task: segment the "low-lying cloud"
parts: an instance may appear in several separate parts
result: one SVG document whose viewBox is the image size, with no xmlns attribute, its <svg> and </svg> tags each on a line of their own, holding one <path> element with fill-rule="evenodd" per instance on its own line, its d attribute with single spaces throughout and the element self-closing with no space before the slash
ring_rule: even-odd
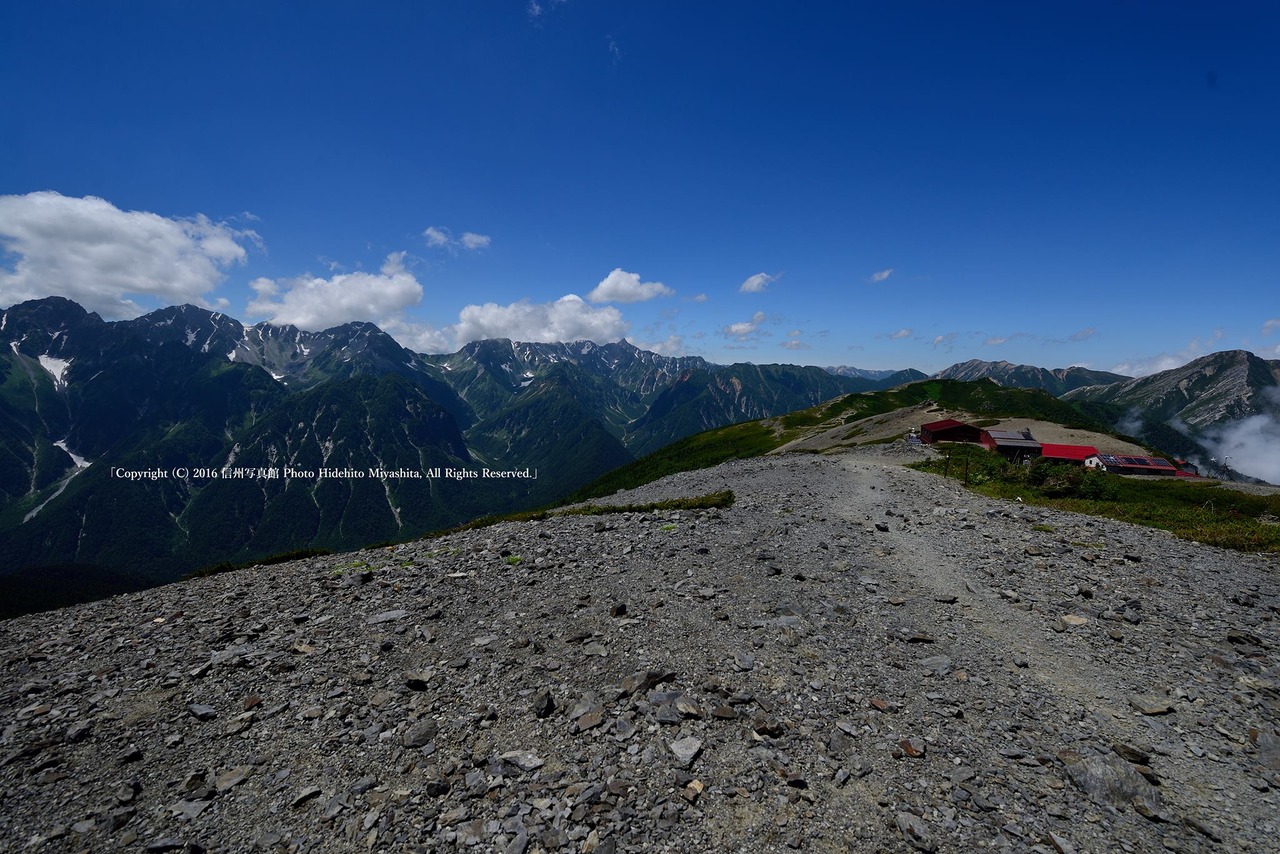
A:
<svg viewBox="0 0 1280 854">
<path fill-rule="evenodd" d="M 336 274 L 328 279 L 308 275 L 281 281 L 259 278 L 249 284 L 257 295 L 247 306 L 250 316 L 263 318 L 274 324 L 290 324 L 306 330 L 318 331 L 355 320 L 366 320 L 385 326 L 400 311 L 419 302 L 423 295 L 423 287 L 404 265 L 404 252 L 396 252 L 388 256 L 378 273 L 358 272 Z"/>
<path fill-rule="evenodd" d="M 1260 413 L 1229 423 L 1215 426 L 1205 431 L 1200 441 L 1209 449 L 1220 465 L 1226 465 L 1237 472 L 1275 484 L 1280 484 L 1280 428 L 1280 390 L 1274 387 L 1263 392 L 1264 398 L 1276 411 L 1272 413 Z"/>
<path fill-rule="evenodd" d="M 516 341 L 545 343 L 584 340 L 606 343 L 622 339 L 631 327 L 615 307 L 593 307 L 577 295 L 569 294 L 553 301 L 536 303 L 525 300 L 504 305 L 494 303 L 470 304 L 460 310 L 458 322 L 439 326 L 420 323 L 397 317 L 381 322 L 380 326 L 406 348 L 421 353 L 451 353 L 472 341 L 497 338 L 504 338 Z M 683 346 L 679 340 L 670 340 L 645 347 L 660 352 L 659 347 L 676 350 Z"/>
<path fill-rule="evenodd" d="M 639 349 L 648 351 L 667 356 L 677 356 L 684 355 L 687 350 L 682 336 L 672 334 L 667 336 L 664 340 L 656 341 L 647 341 L 628 338 L 628 342 Z"/>
<path fill-rule="evenodd" d="M 459 321 L 452 329 L 457 346 L 476 340 L 500 338 L 531 342 L 554 342 L 584 340 L 603 342 L 616 341 L 625 335 L 630 327 L 615 307 L 591 307 L 578 295 L 568 294 L 552 302 L 542 303 L 518 302 L 503 306 L 492 303 L 465 306 L 460 312 Z"/>
<path fill-rule="evenodd" d="M 608 342 L 622 338 L 630 327 L 614 307 L 606 306 L 595 309 L 575 294 L 569 293 L 553 302 L 514 302 L 503 307 L 492 302 L 464 307 L 458 316 L 458 324 L 452 329 L 457 346 L 485 338 L 510 338 L 514 341 L 552 342 L 561 341 L 585 341 Z"/>
<path fill-rule="evenodd" d="M 1280 456 L 1275 449 L 1280 446 L 1280 420 L 1267 415 L 1259 414 L 1228 424 L 1215 427 L 1200 438 L 1201 444 L 1207 447 L 1219 466 L 1225 466 L 1236 472 L 1274 484 L 1280 484 Z M 1216 475 L 1211 462 L 1206 470 L 1206 461 L 1200 459 L 1201 474 Z"/>
</svg>

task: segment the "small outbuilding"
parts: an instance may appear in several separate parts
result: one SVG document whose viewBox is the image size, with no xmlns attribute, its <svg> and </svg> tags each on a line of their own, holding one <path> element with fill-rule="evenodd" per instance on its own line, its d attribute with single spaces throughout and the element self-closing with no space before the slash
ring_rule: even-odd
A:
<svg viewBox="0 0 1280 854">
<path fill-rule="evenodd" d="M 979 443 L 981 431 L 976 427 L 954 419 L 945 419 L 920 426 L 920 441 L 926 444 L 933 444 L 937 442 L 958 442 Z"/>
<path fill-rule="evenodd" d="M 1013 462 L 1023 462 L 1040 456 L 1042 446 L 1032 435 L 1028 428 L 1021 431 L 991 430 L 982 430 L 979 443 Z"/>
<path fill-rule="evenodd" d="M 1041 443 L 1041 455 L 1043 459 L 1074 464 L 1088 467 L 1090 458 L 1099 458 L 1099 451 L 1093 446 L 1072 445 L 1048 443 Z"/>
</svg>

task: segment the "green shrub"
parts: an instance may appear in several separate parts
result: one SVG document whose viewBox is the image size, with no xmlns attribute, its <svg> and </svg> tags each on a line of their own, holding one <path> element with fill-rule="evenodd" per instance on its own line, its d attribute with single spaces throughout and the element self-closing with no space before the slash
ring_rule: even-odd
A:
<svg viewBox="0 0 1280 854">
<path fill-rule="evenodd" d="M 1212 482 L 1167 477 L 1132 478 L 1051 461 L 1038 461 L 1028 466 L 1011 465 L 980 446 L 940 446 L 945 455 L 910 466 L 965 481 L 978 492 L 994 497 L 1022 499 L 1025 503 L 1099 516 L 1166 530 L 1179 537 L 1219 547 L 1256 552 L 1280 552 L 1280 526 L 1268 523 L 1280 513 L 1280 495 L 1258 496 L 1223 488 Z"/>
</svg>

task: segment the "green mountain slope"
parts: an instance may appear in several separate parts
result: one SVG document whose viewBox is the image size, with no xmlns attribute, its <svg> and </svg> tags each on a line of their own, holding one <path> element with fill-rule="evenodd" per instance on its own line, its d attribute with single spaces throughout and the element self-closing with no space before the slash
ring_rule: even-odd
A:
<svg viewBox="0 0 1280 854">
<path fill-rule="evenodd" d="M 673 385 L 655 397 L 645 414 L 631 424 L 624 440 L 633 453 L 644 455 L 684 437 L 721 425 L 744 422 L 800 409 L 848 392 L 880 387 L 880 381 L 857 377 L 836 376 L 823 369 L 788 365 L 736 364 L 712 371 L 703 369 L 687 372 Z"/>
<path fill-rule="evenodd" d="M 964 410 L 992 418 L 1022 418 L 1051 421 L 1071 427 L 1107 434 L 1109 427 L 1040 389 L 1005 388 L 989 380 L 969 381 L 930 379 L 883 391 L 848 394 L 779 417 L 762 419 L 709 430 L 685 437 L 609 473 L 573 493 L 567 501 L 584 501 L 606 496 L 622 489 L 633 488 L 673 473 L 709 467 L 728 460 L 760 456 L 806 436 L 817 436 L 838 427 L 848 427 L 841 435 L 854 437 L 837 444 L 857 444 L 858 422 L 931 402 L 950 410 Z"/>
</svg>

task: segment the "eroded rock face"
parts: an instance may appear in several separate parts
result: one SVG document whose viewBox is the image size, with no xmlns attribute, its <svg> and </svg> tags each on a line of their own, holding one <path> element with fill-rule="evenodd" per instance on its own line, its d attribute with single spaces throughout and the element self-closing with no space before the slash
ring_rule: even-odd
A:
<svg viewBox="0 0 1280 854">
<path fill-rule="evenodd" d="M 1280 685 L 1276 559 L 1223 552 L 1110 522 L 986 500 L 897 465 L 894 448 L 833 456 L 795 455 L 746 461 L 676 476 L 614 499 L 623 504 L 732 488 L 738 500 L 730 510 L 563 518 L 498 526 L 442 539 L 245 571 L 0 623 L 0 837 L 12 850 L 293 851 L 939 851 L 1269 851 L 1280 828 Z"/>
</svg>

